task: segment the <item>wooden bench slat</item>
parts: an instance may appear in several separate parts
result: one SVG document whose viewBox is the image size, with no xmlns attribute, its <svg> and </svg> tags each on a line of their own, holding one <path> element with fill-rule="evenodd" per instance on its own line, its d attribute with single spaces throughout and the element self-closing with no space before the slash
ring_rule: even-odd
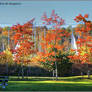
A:
<svg viewBox="0 0 92 92">
<path fill-rule="evenodd" d="M 8 76 L 0 76 L 0 78 L 8 78 Z"/>
<path fill-rule="evenodd" d="M 0 80 L 0 82 L 8 82 L 8 80 Z"/>
</svg>

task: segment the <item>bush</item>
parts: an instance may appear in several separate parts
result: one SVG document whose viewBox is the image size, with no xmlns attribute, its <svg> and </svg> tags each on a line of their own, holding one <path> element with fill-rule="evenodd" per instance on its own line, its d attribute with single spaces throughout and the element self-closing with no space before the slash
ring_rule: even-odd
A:
<svg viewBox="0 0 92 92">
<path fill-rule="evenodd" d="M 58 70 L 58 76 L 61 76 L 59 77 L 64 76 L 71 76 L 72 74 L 72 63 L 71 63 L 69 58 L 67 56 L 69 55 L 65 53 L 65 54 L 60 55 L 56 58 L 60 58 L 60 59 L 57 64 L 58 68 L 57 66 Z"/>
</svg>

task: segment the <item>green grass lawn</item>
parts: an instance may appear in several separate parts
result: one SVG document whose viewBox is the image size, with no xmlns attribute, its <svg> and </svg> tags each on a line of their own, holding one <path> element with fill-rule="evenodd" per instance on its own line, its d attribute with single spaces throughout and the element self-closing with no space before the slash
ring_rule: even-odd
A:
<svg viewBox="0 0 92 92">
<path fill-rule="evenodd" d="M 72 77 L 61 77 L 56 81 L 54 80 L 50 77 L 29 77 L 28 81 L 27 79 L 23 80 L 19 79 L 21 80 L 18 80 L 17 77 L 11 77 L 9 78 L 8 87 L 7 85 L 5 89 L 2 89 L 1 85 L 0 87 L 0 91 L 92 91 L 92 79 L 88 79 L 87 80 L 87 76 L 84 76 L 83 80 L 82 78 L 81 80 L 81 76 L 76 76 Z M 90 77 L 92 78 L 92 76 Z"/>
</svg>

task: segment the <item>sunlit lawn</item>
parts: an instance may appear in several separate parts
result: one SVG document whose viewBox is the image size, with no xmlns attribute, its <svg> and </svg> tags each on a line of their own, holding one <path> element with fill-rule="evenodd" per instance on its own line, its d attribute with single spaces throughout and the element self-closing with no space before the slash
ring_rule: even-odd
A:
<svg viewBox="0 0 92 92">
<path fill-rule="evenodd" d="M 8 86 L 4 89 L 1 88 L 1 85 L 0 87 L 0 91 L 92 91 L 92 79 L 87 79 L 87 76 L 86 76 L 82 79 L 81 80 L 81 76 L 76 76 L 74 77 L 61 77 L 56 81 L 54 80 L 50 77 L 29 77 L 29 80 L 26 80 L 26 79 L 22 81 L 23 80 L 18 80 L 17 77 L 10 77 L 9 79 Z"/>
</svg>

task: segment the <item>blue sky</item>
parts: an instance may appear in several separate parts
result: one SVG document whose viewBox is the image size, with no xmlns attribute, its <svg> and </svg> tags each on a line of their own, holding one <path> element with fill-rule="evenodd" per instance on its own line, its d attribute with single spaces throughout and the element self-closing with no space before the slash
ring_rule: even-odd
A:
<svg viewBox="0 0 92 92">
<path fill-rule="evenodd" d="M 14 24 L 18 23 L 22 24 L 30 20 L 35 17 L 35 21 L 36 25 L 41 25 L 41 17 L 45 11 L 49 17 L 53 9 L 55 10 L 58 15 L 62 17 L 65 21 L 65 26 L 72 25 L 72 26 L 76 25 L 76 23 L 73 19 L 79 14 L 83 14 L 83 15 L 87 13 L 89 14 L 89 19 L 92 20 L 92 1 L 74 1 L 70 0 L 72 1 L 19 1 L 21 2 L 17 1 L 0 1 L 0 3 L 5 2 L 3 3 L 9 2 L 7 3 L 11 2 L 15 3 L 18 2 L 22 4 L 20 5 L 0 5 L 0 24 L 1 26 L 10 25 L 16 25 Z"/>
</svg>

